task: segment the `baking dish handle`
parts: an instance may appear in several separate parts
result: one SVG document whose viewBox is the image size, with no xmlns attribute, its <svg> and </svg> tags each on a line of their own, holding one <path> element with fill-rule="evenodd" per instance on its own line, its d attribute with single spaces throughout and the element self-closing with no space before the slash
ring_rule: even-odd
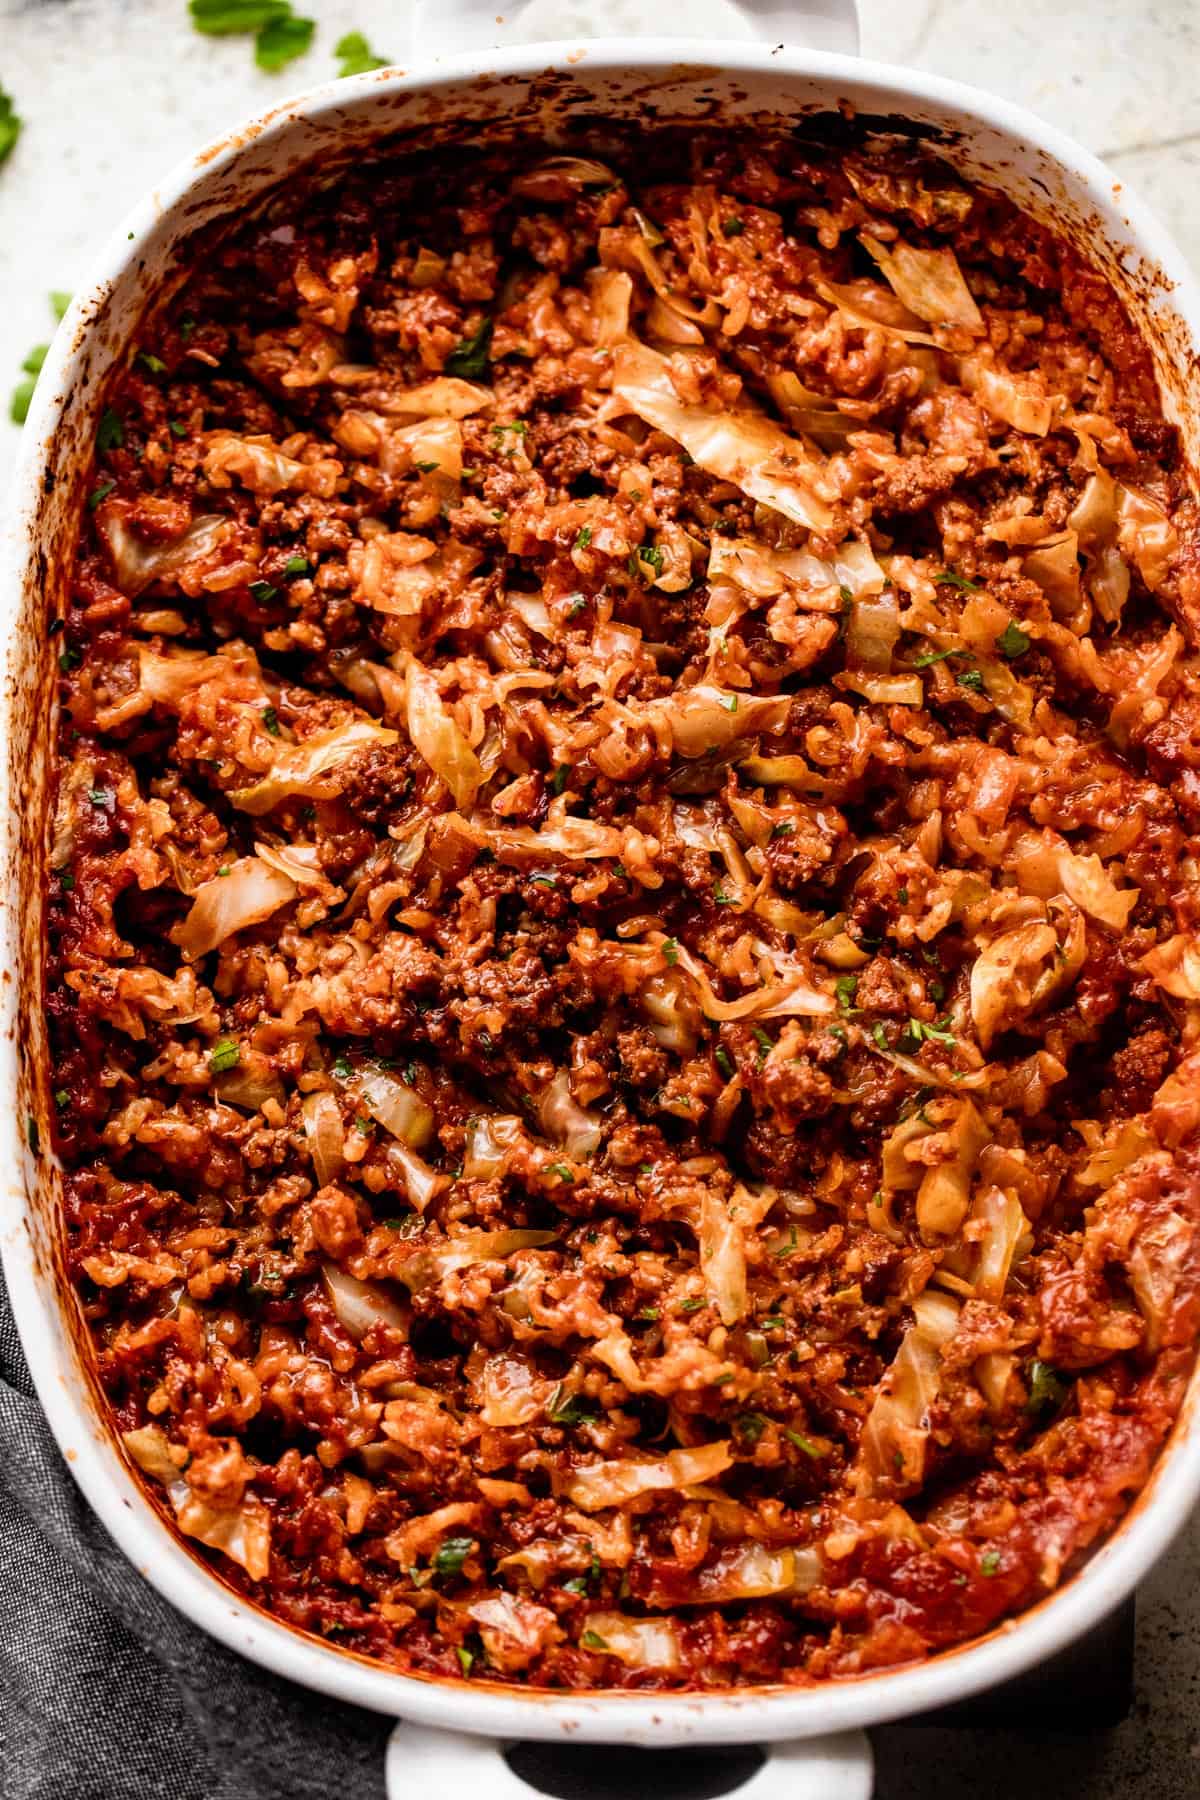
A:
<svg viewBox="0 0 1200 1800">
<path fill-rule="evenodd" d="M 410 55 L 417 61 L 548 38 L 593 36 L 585 10 L 583 22 L 574 16 L 577 8 L 560 0 L 549 6 L 545 0 L 416 0 L 412 15 Z M 736 35 L 768 42 L 854 55 L 859 50 L 859 25 L 856 0 L 726 0 L 721 9 L 705 7 L 701 26 L 688 31 L 681 18 L 679 34 L 717 38 Z M 605 36 L 641 35 L 653 10 L 628 0 L 605 0 L 603 13 Z M 667 34 L 672 25 L 663 23 L 657 30 Z M 731 22 L 725 25 L 718 10 Z"/>
<path fill-rule="evenodd" d="M 536 1800 L 548 1793 L 567 1797 L 574 1791 L 593 1800 L 636 1800 L 655 1784 L 652 1768 L 634 1772 L 627 1760 L 631 1752 L 612 1750 L 603 1745 L 572 1745 L 573 1755 L 586 1757 L 586 1769 L 571 1783 L 568 1771 L 559 1770 L 553 1786 L 532 1785 L 505 1760 L 515 1745 L 491 1739 L 419 1727 L 400 1721 L 390 1736 L 386 1759 L 386 1800 Z M 704 1769 L 696 1787 L 705 1794 L 739 1800 L 869 1800 L 873 1789 L 873 1756 L 867 1735 L 859 1730 L 840 1734 L 763 1746 L 761 1765 L 739 1781 L 743 1767 L 731 1769 L 728 1788 L 713 1786 L 712 1769 Z M 664 1786 L 684 1800 L 687 1789 L 679 1784 L 677 1764 Z M 610 1759 L 611 1776 L 606 1779 L 605 1760 Z M 659 1751 L 646 1754 L 665 1758 L 670 1752 Z"/>
</svg>

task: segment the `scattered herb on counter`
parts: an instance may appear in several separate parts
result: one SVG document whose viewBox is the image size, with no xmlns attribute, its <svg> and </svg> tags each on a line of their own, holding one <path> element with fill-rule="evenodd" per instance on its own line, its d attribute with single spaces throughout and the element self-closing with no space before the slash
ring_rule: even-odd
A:
<svg viewBox="0 0 1200 1800">
<path fill-rule="evenodd" d="M 334 53 L 342 65 L 338 72 L 340 79 L 382 68 L 388 66 L 388 59 L 377 55 L 370 47 L 364 34 L 358 31 L 345 33 L 335 46 Z"/>
</svg>

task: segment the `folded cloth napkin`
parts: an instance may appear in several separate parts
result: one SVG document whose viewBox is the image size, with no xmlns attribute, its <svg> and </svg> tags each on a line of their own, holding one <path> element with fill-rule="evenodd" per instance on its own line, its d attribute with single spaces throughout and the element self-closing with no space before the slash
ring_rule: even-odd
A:
<svg viewBox="0 0 1200 1800">
<path fill-rule="evenodd" d="M 258 1669 L 188 1624 L 126 1561 L 91 1512 L 67 1470 L 38 1405 L 0 1279 L 0 1800 L 321 1800 L 384 1800 L 383 1763 L 389 1722 L 357 1708 L 322 1698 Z"/>
</svg>

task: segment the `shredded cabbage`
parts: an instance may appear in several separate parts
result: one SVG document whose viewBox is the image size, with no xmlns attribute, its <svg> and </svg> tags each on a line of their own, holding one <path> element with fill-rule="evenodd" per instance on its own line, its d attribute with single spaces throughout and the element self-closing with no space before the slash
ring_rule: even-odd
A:
<svg viewBox="0 0 1200 1800">
<path fill-rule="evenodd" d="M 823 468 L 801 441 L 791 438 L 764 415 L 748 408 L 733 412 L 706 405 L 683 404 L 671 380 L 669 360 L 644 345 L 632 342 L 621 345 L 614 354 L 613 393 L 640 418 L 677 441 L 704 470 L 741 488 L 747 495 L 811 530 L 828 531 L 835 518 L 823 495 Z"/>
<path fill-rule="evenodd" d="M 877 263 L 898 298 L 913 313 L 930 324 L 956 326 L 980 336 L 984 330 L 984 322 L 962 274 L 953 251 L 944 246 L 936 249 L 920 249 L 897 241 L 889 246 L 864 233 L 861 241 Z"/>
<path fill-rule="evenodd" d="M 378 1283 L 358 1280 L 336 1264 L 328 1263 L 323 1266 L 322 1273 L 331 1303 L 340 1323 L 352 1338 L 360 1342 L 374 1326 L 382 1324 L 399 1333 L 407 1340 L 409 1321 L 408 1309 L 396 1301 Z"/>
<path fill-rule="evenodd" d="M 942 1367 L 941 1352 L 957 1330 L 959 1305 L 949 1297 L 925 1292 L 913 1304 L 914 1322 L 906 1331 L 898 1354 L 881 1382 L 861 1436 L 854 1474 L 860 1491 L 870 1495 L 887 1486 L 919 1487 L 924 1479 L 929 1409 L 940 1388 Z"/>
<path fill-rule="evenodd" d="M 722 1195 L 706 1187 L 701 1200 L 699 1234 L 701 1263 L 707 1294 L 716 1305 L 724 1325 L 731 1326 L 746 1314 L 748 1303 L 745 1246 L 742 1228 L 733 1215 L 734 1209 Z"/>
<path fill-rule="evenodd" d="M 732 1458 L 728 1442 L 718 1442 L 702 1446 L 676 1449 L 659 1460 L 637 1457 L 576 1467 L 564 1483 L 564 1491 L 572 1503 L 588 1511 L 623 1505 L 643 1493 L 656 1490 L 678 1490 L 713 1479 L 731 1466 Z"/>
<path fill-rule="evenodd" d="M 339 784 L 333 777 L 339 768 L 362 749 L 387 747 L 398 742 L 398 733 L 364 718 L 354 718 L 330 731 L 280 749 L 268 774 L 253 784 L 230 791 L 229 800 L 241 810 L 256 816 L 266 813 L 285 799 L 296 798 L 324 799 L 338 791 Z"/>
<path fill-rule="evenodd" d="M 293 880 L 257 856 L 241 858 L 229 866 L 227 874 L 205 881 L 196 891 L 188 915 L 171 933 L 172 940 L 191 959 L 210 953 L 234 933 L 261 923 L 295 898 L 299 889 Z"/>
<path fill-rule="evenodd" d="M 609 1654 L 631 1667 L 666 1670 L 680 1667 L 682 1657 L 676 1624 L 669 1618 L 635 1618 L 611 1612 L 597 1612 L 586 1617 L 579 1642 L 582 1648 Z"/>
<path fill-rule="evenodd" d="M 436 681 L 420 662 L 409 660 L 407 671 L 407 726 L 410 739 L 422 757 L 449 789 L 458 808 L 470 808 L 485 778 L 480 761 L 442 700 Z"/>
</svg>

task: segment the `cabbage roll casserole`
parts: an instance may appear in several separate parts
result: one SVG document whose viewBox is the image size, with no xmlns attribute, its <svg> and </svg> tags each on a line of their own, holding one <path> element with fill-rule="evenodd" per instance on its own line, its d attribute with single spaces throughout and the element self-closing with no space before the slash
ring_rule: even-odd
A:
<svg viewBox="0 0 1200 1800">
<path fill-rule="evenodd" d="M 577 143 L 391 152 L 335 176 L 301 174 L 200 242 L 114 379 L 84 473 L 66 617 L 50 622 L 62 671 L 46 987 L 66 1251 L 112 1426 L 167 1519 L 228 1583 L 290 1625 L 405 1673 L 560 1689 L 805 1685 L 913 1662 L 984 1633 L 1068 1579 L 1146 1484 L 1189 1380 L 1200 1307 L 1200 883 L 1200 531 L 1174 430 L 1163 418 L 1148 353 L 1105 280 L 1070 247 L 927 152 L 837 122 L 807 136 L 595 129 Z"/>
</svg>

